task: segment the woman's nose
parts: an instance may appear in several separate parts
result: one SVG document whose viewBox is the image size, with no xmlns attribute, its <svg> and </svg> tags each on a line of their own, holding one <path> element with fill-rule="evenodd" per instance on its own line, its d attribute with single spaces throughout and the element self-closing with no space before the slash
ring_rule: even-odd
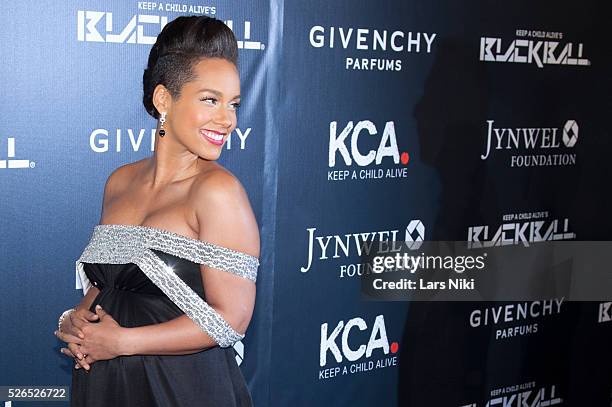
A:
<svg viewBox="0 0 612 407">
<path fill-rule="evenodd" d="M 223 127 L 229 127 L 232 123 L 231 114 L 227 109 L 223 107 L 219 107 L 215 115 L 214 119 L 216 123 Z"/>
</svg>

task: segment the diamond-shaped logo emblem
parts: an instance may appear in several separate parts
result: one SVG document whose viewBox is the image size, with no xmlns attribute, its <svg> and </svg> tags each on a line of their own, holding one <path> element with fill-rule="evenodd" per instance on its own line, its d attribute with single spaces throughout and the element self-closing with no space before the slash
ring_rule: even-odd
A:
<svg viewBox="0 0 612 407">
<path fill-rule="evenodd" d="M 563 130 L 563 142 L 565 146 L 570 148 L 574 146 L 577 142 L 579 129 L 578 125 L 575 120 L 568 120 L 565 124 Z"/>
<path fill-rule="evenodd" d="M 423 241 L 425 237 L 425 228 L 423 224 L 420 220 L 412 220 L 406 228 L 405 233 L 405 241 L 408 248 L 412 250 L 417 250 L 421 246 Z"/>
</svg>

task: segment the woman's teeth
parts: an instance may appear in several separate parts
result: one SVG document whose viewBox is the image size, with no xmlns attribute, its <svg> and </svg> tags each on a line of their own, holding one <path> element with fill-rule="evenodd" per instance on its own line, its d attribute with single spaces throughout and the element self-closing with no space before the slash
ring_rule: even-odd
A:
<svg viewBox="0 0 612 407">
<path fill-rule="evenodd" d="M 202 131 L 203 134 L 209 138 L 219 141 L 221 141 L 222 140 L 224 135 L 223 134 L 219 134 L 212 132 L 206 131 Z"/>
</svg>

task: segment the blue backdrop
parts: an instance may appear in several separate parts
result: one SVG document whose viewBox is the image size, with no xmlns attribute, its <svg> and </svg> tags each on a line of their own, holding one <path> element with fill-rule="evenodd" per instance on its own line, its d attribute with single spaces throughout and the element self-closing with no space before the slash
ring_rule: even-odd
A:
<svg viewBox="0 0 612 407">
<path fill-rule="evenodd" d="M 569 302 L 561 298 L 524 302 L 522 306 L 540 310 L 520 319 L 512 303 L 442 303 L 361 301 L 359 240 L 449 240 L 501 244 L 496 230 L 514 230 L 536 220 L 573 240 L 609 240 L 610 172 L 611 55 L 604 10 L 596 1 L 557 2 L 552 6 L 525 1 L 456 3 L 448 1 L 333 1 L 286 2 L 282 0 L 170 2 L 108 1 L 17 1 L 3 3 L 0 37 L 4 60 L 0 67 L 2 129 L 0 133 L 1 327 L 0 385 L 69 385 L 72 365 L 59 351 L 60 344 L 53 334 L 59 313 L 79 302 L 82 294 L 76 287 L 74 265 L 99 220 L 104 182 L 116 167 L 151 155 L 155 123 L 142 106 L 142 75 L 150 48 L 163 25 L 182 14 L 207 14 L 226 21 L 239 40 L 243 100 L 238 124 L 219 160 L 244 183 L 261 229 L 261 254 L 255 315 L 245 339 L 237 346 L 238 358 L 257 406 L 446 406 L 523 405 L 609 406 L 612 401 L 612 305 L 608 302 Z M 537 235 L 516 235 L 511 244 L 538 243 Z"/>
</svg>

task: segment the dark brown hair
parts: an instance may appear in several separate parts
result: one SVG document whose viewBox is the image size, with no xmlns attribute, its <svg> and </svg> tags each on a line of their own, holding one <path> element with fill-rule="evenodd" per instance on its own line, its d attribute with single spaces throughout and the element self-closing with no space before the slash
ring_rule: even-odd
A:
<svg viewBox="0 0 612 407">
<path fill-rule="evenodd" d="M 220 20 L 206 16 L 180 16 L 164 26 L 149 53 L 148 63 L 143 75 L 143 103 L 148 113 L 155 119 L 159 119 L 159 113 L 153 104 L 153 91 L 158 84 L 164 85 L 169 91 L 173 98 L 179 98 L 184 84 L 195 78 L 192 67 L 204 58 L 221 58 L 229 61 L 237 66 L 238 52 L 236 39 L 231 29 Z"/>
</svg>

